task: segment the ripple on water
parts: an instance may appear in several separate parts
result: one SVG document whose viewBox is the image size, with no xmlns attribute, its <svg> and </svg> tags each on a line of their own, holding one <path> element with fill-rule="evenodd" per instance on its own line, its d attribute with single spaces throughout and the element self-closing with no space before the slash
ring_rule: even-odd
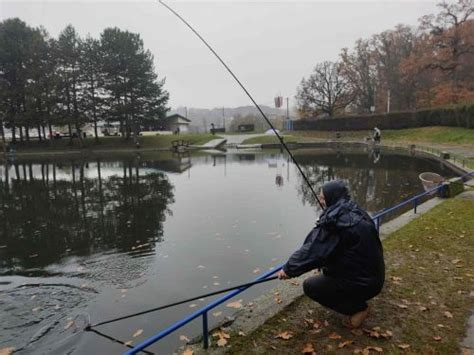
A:
<svg viewBox="0 0 474 355">
<path fill-rule="evenodd" d="M 0 348 L 5 346 L 14 347 L 17 351 L 22 350 L 26 352 L 48 352 L 47 348 L 53 345 L 58 347 L 58 339 L 62 343 L 68 341 L 86 325 L 86 317 L 83 312 L 85 306 L 90 300 L 91 296 L 95 293 L 93 289 L 82 288 L 74 285 L 57 283 L 53 284 L 30 283 L 24 286 L 15 286 L 0 292 L 0 312 L 1 316 L 0 329 L 2 336 L 0 342 Z M 73 320 L 74 326 L 70 324 Z"/>
</svg>

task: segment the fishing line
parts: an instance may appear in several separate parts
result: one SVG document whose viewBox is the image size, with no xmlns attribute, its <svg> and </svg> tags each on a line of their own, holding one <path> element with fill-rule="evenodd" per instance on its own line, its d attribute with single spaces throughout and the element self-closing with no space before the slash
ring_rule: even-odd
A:
<svg viewBox="0 0 474 355">
<path fill-rule="evenodd" d="M 168 308 L 190 302 L 196 300 L 216 295 L 222 293 L 237 289 L 247 288 L 256 284 L 262 283 L 274 280 L 278 278 L 278 276 L 273 276 L 271 277 L 235 286 L 206 294 L 183 300 L 162 306 L 150 309 L 132 314 L 127 315 L 101 322 L 90 325 L 90 324 L 85 327 L 85 330 L 88 331 L 92 330 L 92 328 L 111 323 L 145 314 Z"/>
<path fill-rule="evenodd" d="M 293 155 L 281 136 L 278 133 L 270 121 L 251 95 L 248 91 L 232 71 L 228 66 L 212 47 L 208 43 L 189 23 L 174 10 L 170 6 L 166 4 L 161 0 L 157 1 L 166 8 L 177 17 L 199 38 L 215 56 L 221 63 L 231 75 L 243 90 L 250 99 L 265 120 L 271 128 L 277 137 L 280 143 L 285 149 L 298 169 L 303 178 L 322 210 L 325 210 L 322 204 L 308 179 L 304 173 Z"/>
</svg>

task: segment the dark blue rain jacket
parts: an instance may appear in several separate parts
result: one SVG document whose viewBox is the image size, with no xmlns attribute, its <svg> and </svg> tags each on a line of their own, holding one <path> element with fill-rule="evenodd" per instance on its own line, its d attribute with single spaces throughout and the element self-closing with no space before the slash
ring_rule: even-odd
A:
<svg viewBox="0 0 474 355">
<path fill-rule="evenodd" d="M 322 268 L 324 275 L 339 279 L 348 285 L 367 287 L 378 292 L 380 291 L 383 285 L 385 276 L 385 269 L 382 246 L 377 229 L 369 215 L 350 200 L 348 194 L 343 196 L 336 201 L 330 201 L 331 205 L 322 213 L 316 226 L 307 236 L 302 247 L 293 254 L 283 268 L 286 274 L 291 277 L 296 277 L 313 269 Z"/>
</svg>

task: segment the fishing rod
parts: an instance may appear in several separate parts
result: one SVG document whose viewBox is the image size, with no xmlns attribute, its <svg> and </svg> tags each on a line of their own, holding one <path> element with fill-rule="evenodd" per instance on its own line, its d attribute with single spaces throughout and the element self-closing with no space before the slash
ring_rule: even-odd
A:
<svg viewBox="0 0 474 355">
<path fill-rule="evenodd" d="M 274 280 L 278 278 L 278 276 L 274 276 L 260 280 L 254 281 L 247 283 L 216 291 L 176 302 L 162 306 L 131 314 L 123 316 L 93 324 L 90 324 L 85 327 L 84 330 L 89 331 L 93 331 L 93 328 L 103 325 L 107 324 L 149 313 L 179 305 L 204 298 L 216 295 L 233 290 L 240 289 L 248 288 L 254 285 Z"/>
<path fill-rule="evenodd" d="M 203 37 L 180 15 L 168 5 L 161 0 L 157 1 L 166 8 L 183 22 L 208 48 L 220 62 L 235 80 L 243 90 L 250 99 L 257 109 L 262 116 L 271 128 L 277 137 L 280 143 L 285 149 L 298 169 L 303 178 L 322 210 L 325 210 L 322 204 L 308 179 L 302 170 L 300 166 L 284 141 L 272 124 L 263 111 L 245 87 L 229 67 L 217 53 Z"/>
</svg>

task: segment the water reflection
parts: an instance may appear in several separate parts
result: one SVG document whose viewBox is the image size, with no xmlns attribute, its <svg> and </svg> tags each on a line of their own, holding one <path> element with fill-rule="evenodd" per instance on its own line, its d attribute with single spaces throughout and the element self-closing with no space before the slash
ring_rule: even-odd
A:
<svg viewBox="0 0 474 355">
<path fill-rule="evenodd" d="M 446 177 L 454 176 L 452 171 L 443 165 L 432 160 L 407 154 L 386 152 L 384 157 L 381 149 L 368 150 L 368 154 L 359 150 L 319 150 L 315 153 L 314 151 L 298 151 L 295 156 L 303 171 L 317 191 L 325 182 L 335 179 L 343 179 L 349 187 L 353 199 L 370 212 L 375 212 L 394 205 L 416 192 L 422 191 L 418 176 L 422 171 L 435 171 Z M 297 176 L 300 181 L 298 191 L 303 201 L 313 205 L 317 204 L 308 187 L 301 176 Z"/>
<path fill-rule="evenodd" d="M 277 150 L 261 152 L 240 151 L 214 154 L 177 155 L 146 154 L 113 158 L 16 161 L 0 167 L 0 324 L 0 348 L 8 346 L 43 353 L 118 353 L 124 349 L 94 335 L 84 334 L 58 346 L 70 317 L 85 312 L 98 321 L 168 303 L 205 292 L 245 282 L 255 277 L 255 270 L 266 270 L 282 262 L 299 245 L 320 212 L 296 168 L 283 153 Z M 423 171 L 433 171 L 448 177 L 452 174 L 437 163 L 405 154 L 388 154 L 382 150 L 375 160 L 373 153 L 367 150 L 295 150 L 296 159 L 316 189 L 329 179 L 342 178 L 347 182 L 356 201 L 373 212 L 397 203 L 403 196 L 421 191 L 418 174 Z M 144 329 L 147 336 L 190 313 L 190 304 L 107 326 L 107 333 L 124 340 L 130 339 L 133 329 Z M 175 333 L 150 349 L 159 353 L 172 353 L 180 341 Z M 269 285 L 251 289 L 240 297 L 249 301 Z M 200 325 L 198 321 L 187 328 L 186 335 L 190 338 L 199 334 Z M 232 311 L 223 306 L 221 315 L 210 319 L 211 325 L 221 320 Z M 211 299 L 196 302 L 202 306 Z"/>
<path fill-rule="evenodd" d="M 65 163 L 45 162 L 36 163 L 26 162 L 16 162 L 3 169 L 4 178 L 0 180 L 0 219 L 2 223 L 0 234 L 0 246 L 8 246 L 0 249 L 0 273 L 5 274 L 22 274 L 22 270 L 27 270 L 38 269 L 56 262 L 73 251 L 77 256 L 88 255 L 107 250 L 153 252 L 156 243 L 160 242 L 163 237 L 163 224 L 166 214 L 172 214 L 168 207 L 173 201 L 173 187 L 164 173 L 156 170 L 171 168 L 154 162 L 133 159 L 121 162 L 93 161 L 70 161 Z"/>
</svg>

